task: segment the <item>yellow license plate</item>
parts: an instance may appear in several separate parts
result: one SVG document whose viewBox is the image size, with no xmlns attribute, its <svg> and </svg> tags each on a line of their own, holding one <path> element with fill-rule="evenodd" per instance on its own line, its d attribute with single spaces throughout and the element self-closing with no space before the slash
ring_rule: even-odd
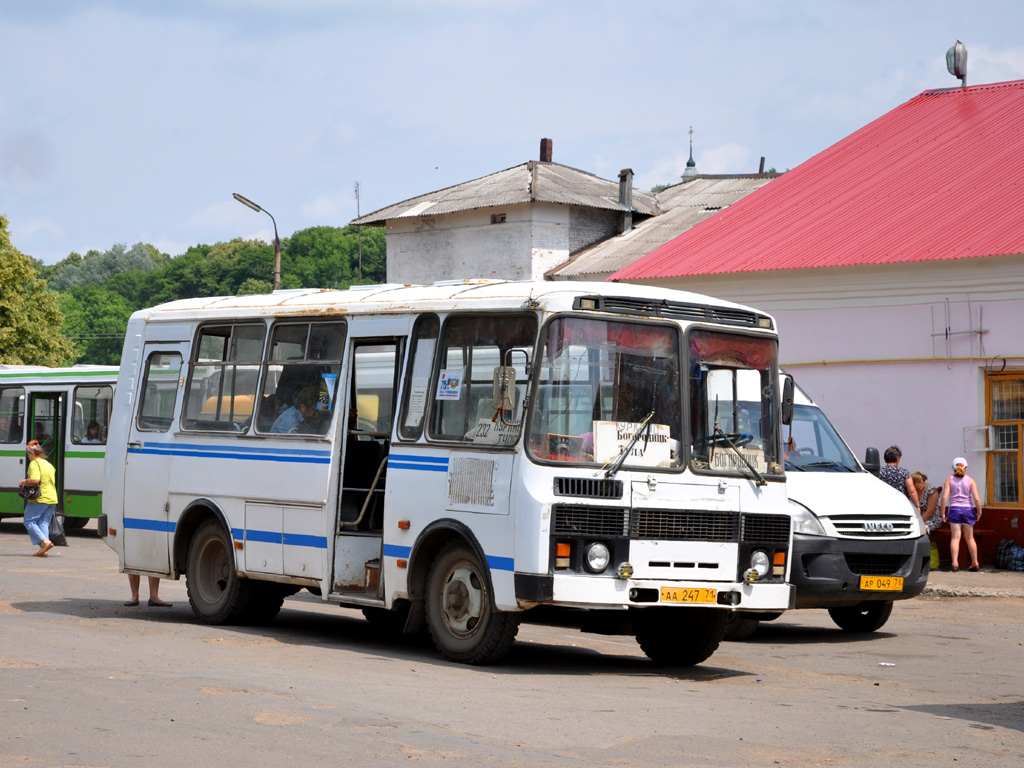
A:
<svg viewBox="0 0 1024 768">
<path fill-rule="evenodd" d="M 683 588 L 661 587 L 660 592 L 660 598 L 662 602 L 686 603 L 706 603 L 715 604 L 717 601 L 717 590 L 709 588 Z"/>
<path fill-rule="evenodd" d="M 903 577 L 879 576 L 860 576 L 860 589 L 864 590 L 879 591 L 901 591 L 903 588 Z"/>
</svg>

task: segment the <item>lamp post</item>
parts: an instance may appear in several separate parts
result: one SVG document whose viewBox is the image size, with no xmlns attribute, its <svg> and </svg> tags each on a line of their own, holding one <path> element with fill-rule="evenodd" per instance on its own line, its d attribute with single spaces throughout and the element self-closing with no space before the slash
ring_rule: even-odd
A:
<svg viewBox="0 0 1024 768">
<path fill-rule="evenodd" d="M 255 211 L 266 213 L 271 219 L 273 223 L 275 235 L 274 240 L 275 255 L 274 260 L 273 285 L 273 290 L 278 290 L 281 286 L 281 255 L 280 242 L 274 217 L 267 211 L 238 193 L 233 193 L 233 198 Z"/>
</svg>

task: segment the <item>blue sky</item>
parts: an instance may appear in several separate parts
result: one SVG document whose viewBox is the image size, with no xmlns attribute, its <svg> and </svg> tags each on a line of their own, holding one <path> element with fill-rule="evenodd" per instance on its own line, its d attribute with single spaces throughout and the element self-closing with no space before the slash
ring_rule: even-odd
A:
<svg viewBox="0 0 1024 768">
<path fill-rule="evenodd" d="M 281 236 L 316 225 L 344 226 L 358 213 L 352 185 L 360 181 L 362 213 L 538 158 L 540 138 L 554 140 L 554 160 L 610 179 L 629 166 L 641 188 L 678 181 L 688 155 L 691 124 L 698 171 L 708 173 L 755 172 L 763 154 L 768 168 L 790 169 L 923 90 L 959 84 L 945 69 L 944 52 L 959 38 L 969 49 L 968 84 L 1024 79 L 1024 4 L 1016 0 L 777 0 L 615 0 L 371 0 L 228 0 L 145 2 L 36 0 L 0 4 L 0 214 L 7 215 L 14 246 L 50 264 L 71 253 L 145 241 L 174 256 L 194 244 L 256 237 L 272 241 L 271 221 L 231 199 L 237 191 L 273 213 Z"/>
</svg>

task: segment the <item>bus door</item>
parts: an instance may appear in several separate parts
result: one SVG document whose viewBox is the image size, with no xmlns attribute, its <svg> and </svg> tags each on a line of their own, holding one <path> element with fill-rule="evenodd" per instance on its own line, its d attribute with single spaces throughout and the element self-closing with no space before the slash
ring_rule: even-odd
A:
<svg viewBox="0 0 1024 768">
<path fill-rule="evenodd" d="M 145 345 L 135 413 L 129 431 L 124 478 L 124 505 L 123 540 L 125 569 L 165 574 L 170 572 L 169 541 L 175 525 L 170 518 L 169 493 L 169 480 L 173 455 L 172 436 L 181 377 L 182 361 L 187 353 L 188 343 L 151 343 Z"/>
<path fill-rule="evenodd" d="M 0 517 L 7 516 L 20 517 L 23 513 L 24 501 L 18 494 L 18 483 L 25 475 L 25 445 L 26 439 L 24 431 L 25 393 L 23 386 L 10 386 L 0 388 Z"/>
<path fill-rule="evenodd" d="M 29 391 L 29 412 L 31 416 L 28 425 L 29 434 L 28 439 L 38 441 L 49 461 L 55 468 L 58 501 L 57 513 L 63 512 L 64 470 L 64 439 L 67 395 L 63 392 L 53 391 L 33 392 Z"/>
<path fill-rule="evenodd" d="M 339 486 L 332 591 L 347 594 L 356 593 L 378 598 L 384 593 L 380 573 L 383 537 L 384 496 L 387 480 L 387 463 L 396 404 L 397 382 L 402 360 L 403 339 L 393 338 L 353 338 L 350 349 L 350 379 L 343 400 L 339 391 L 339 407 L 346 409 L 347 417 L 340 446 L 342 456 Z"/>
</svg>

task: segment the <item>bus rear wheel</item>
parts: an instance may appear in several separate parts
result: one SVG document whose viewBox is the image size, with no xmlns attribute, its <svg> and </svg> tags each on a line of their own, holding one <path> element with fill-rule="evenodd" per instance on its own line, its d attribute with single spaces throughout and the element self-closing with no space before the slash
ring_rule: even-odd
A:
<svg viewBox="0 0 1024 768">
<path fill-rule="evenodd" d="M 648 657 L 658 665 L 673 667 L 689 667 L 703 662 L 713 654 L 723 640 L 730 614 L 727 610 L 707 608 L 679 608 L 675 609 L 649 609 L 637 611 L 634 621 L 637 642 Z"/>
<path fill-rule="evenodd" d="M 200 526 L 191 542 L 188 555 L 186 576 L 188 597 L 194 614 L 204 623 L 213 625 L 237 623 L 245 619 L 251 591 L 247 582 L 239 577 L 235 568 L 231 538 L 217 520 L 209 520 Z"/>
<path fill-rule="evenodd" d="M 435 646 L 447 658 L 456 662 L 470 664 L 486 664 L 495 662 L 504 656 L 512 646 L 519 628 L 519 615 L 494 609 L 484 569 L 475 553 L 461 542 L 455 542 L 442 549 L 433 562 L 428 578 L 425 604 L 427 624 Z"/>
</svg>

